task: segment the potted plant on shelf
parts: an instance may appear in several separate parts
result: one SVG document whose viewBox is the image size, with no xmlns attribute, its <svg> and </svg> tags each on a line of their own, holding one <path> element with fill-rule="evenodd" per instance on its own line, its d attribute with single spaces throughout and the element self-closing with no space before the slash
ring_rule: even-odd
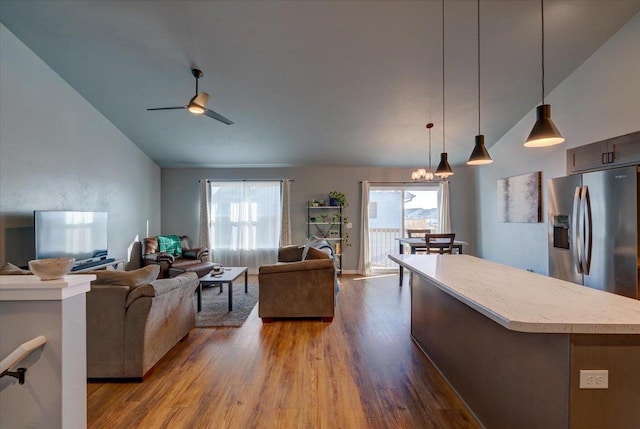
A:
<svg viewBox="0 0 640 429">
<path fill-rule="evenodd" d="M 346 207 L 348 206 L 348 202 L 346 200 L 344 193 L 337 191 L 331 191 L 329 194 L 329 202 L 330 206 L 341 206 Z"/>
</svg>

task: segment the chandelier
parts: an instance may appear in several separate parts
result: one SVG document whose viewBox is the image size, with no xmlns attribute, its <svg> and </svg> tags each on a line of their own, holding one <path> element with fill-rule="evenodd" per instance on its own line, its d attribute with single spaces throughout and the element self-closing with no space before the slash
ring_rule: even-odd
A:
<svg viewBox="0 0 640 429">
<path fill-rule="evenodd" d="M 428 123 L 426 126 L 429 132 L 429 153 L 428 157 L 429 161 L 428 165 L 428 169 L 421 168 L 412 172 L 411 175 L 412 180 L 417 181 L 430 181 L 434 179 L 434 174 L 432 170 L 431 153 L 431 129 L 435 125 L 432 123 Z"/>
</svg>

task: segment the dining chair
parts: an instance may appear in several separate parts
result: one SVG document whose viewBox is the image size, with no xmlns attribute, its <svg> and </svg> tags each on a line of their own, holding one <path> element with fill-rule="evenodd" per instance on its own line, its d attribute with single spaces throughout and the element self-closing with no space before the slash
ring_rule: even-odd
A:
<svg viewBox="0 0 640 429">
<path fill-rule="evenodd" d="M 455 233 L 429 234 L 429 233 L 424 235 L 425 237 L 427 254 L 432 254 L 436 253 L 443 254 L 453 254 L 453 246 L 455 237 Z"/>
<path fill-rule="evenodd" d="M 406 229 L 406 234 L 408 238 L 420 238 L 424 237 L 425 234 L 431 233 L 434 231 L 431 229 Z M 424 253 L 426 249 L 414 249 L 414 253 L 419 254 L 420 254 Z"/>
<path fill-rule="evenodd" d="M 406 229 L 407 237 L 409 238 L 413 238 L 422 237 L 426 234 L 431 233 L 434 231 L 431 229 Z"/>
</svg>

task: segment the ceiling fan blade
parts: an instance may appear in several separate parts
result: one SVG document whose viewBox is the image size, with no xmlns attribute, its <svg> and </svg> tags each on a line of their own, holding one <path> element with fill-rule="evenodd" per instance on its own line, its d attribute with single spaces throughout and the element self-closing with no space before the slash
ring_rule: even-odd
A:
<svg viewBox="0 0 640 429">
<path fill-rule="evenodd" d="M 193 102 L 203 107 L 206 107 L 206 105 L 210 97 L 209 96 L 206 92 L 201 92 L 190 101 Z"/>
<path fill-rule="evenodd" d="M 147 108 L 146 110 L 150 111 L 161 110 L 170 110 L 185 109 L 188 107 L 186 106 L 177 106 L 175 107 L 171 107 L 153 108 Z"/>
<path fill-rule="evenodd" d="M 204 114 L 207 116 L 217 120 L 225 124 L 229 125 L 234 124 L 234 122 L 223 116 L 214 111 L 209 109 L 205 109 Z"/>
</svg>

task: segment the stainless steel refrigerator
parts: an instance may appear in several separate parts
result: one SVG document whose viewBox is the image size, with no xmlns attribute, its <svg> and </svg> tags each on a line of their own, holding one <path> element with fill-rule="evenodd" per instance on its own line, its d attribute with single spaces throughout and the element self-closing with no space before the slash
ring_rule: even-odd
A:
<svg viewBox="0 0 640 429">
<path fill-rule="evenodd" d="M 639 206 L 638 167 L 635 166 L 587 173 L 551 179 L 548 182 L 549 248 L 549 275 L 601 290 L 639 299 L 638 280 L 639 253 L 638 248 L 638 214 Z"/>
</svg>

